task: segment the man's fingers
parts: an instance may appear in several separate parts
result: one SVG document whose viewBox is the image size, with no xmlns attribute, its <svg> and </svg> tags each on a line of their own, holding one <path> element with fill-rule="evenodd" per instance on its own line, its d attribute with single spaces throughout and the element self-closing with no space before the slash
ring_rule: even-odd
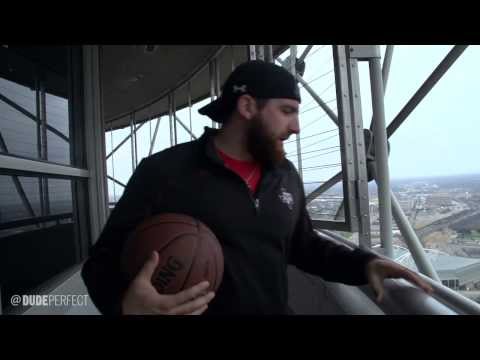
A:
<svg viewBox="0 0 480 360">
<path fill-rule="evenodd" d="M 384 289 L 383 288 L 383 279 L 379 276 L 377 274 L 373 274 L 370 278 L 370 284 L 374 291 L 376 296 L 376 300 L 377 302 L 381 302 L 383 298 Z"/>
<path fill-rule="evenodd" d="M 205 281 L 204 281 L 190 288 L 184 290 L 178 293 L 174 296 L 174 300 L 176 305 L 180 305 L 188 302 L 196 298 L 207 290 L 209 286 L 209 282 Z"/>
<path fill-rule="evenodd" d="M 208 306 L 209 305 L 206 305 L 201 308 L 187 315 L 200 315 L 207 310 Z"/>
<path fill-rule="evenodd" d="M 206 306 L 214 297 L 214 294 L 215 293 L 211 292 L 203 296 L 199 297 L 192 301 L 190 301 L 186 303 L 176 307 L 170 311 L 170 313 L 176 315 L 180 315 L 189 314 L 197 311 Z"/>
<path fill-rule="evenodd" d="M 416 285 L 422 289 L 426 292 L 430 294 L 433 292 L 433 288 L 427 283 L 419 277 L 410 271 L 408 270 L 404 270 L 403 273 L 403 277 L 405 278 L 415 285 Z"/>
<path fill-rule="evenodd" d="M 138 277 L 143 277 L 149 280 L 149 282 L 158 264 L 159 259 L 158 252 L 154 251 L 145 263 L 137 276 Z"/>
<path fill-rule="evenodd" d="M 386 273 L 386 277 L 398 278 L 402 278 L 419 287 L 429 294 L 433 293 L 433 288 L 425 281 L 416 274 L 408 269 L 400 265 L 395 263 L 395 267 L 391 267 Z"/>
</svg>

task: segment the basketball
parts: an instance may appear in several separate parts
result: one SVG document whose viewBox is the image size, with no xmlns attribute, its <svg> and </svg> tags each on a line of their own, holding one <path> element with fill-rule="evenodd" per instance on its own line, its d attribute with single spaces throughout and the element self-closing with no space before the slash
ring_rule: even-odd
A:
<svg viewBox="0 0 480 360">
<path fill-rule="evenodd" d="M 210 285 L 208 291 L 216 291 L 222 281 L 224 266 L 224 260 L 221 246 L 213 232 L 204 224 L 198 220 L 183 214 L 165 213 L 148 218 L 136 228 L 126 241 L 122 256 L 122 266 L 130 282 L 136 276 L 151 255 L 153 251 L 157 251 L 159 255 L 159 262 L 150 281 L 160 294 L 174 294 L 204 281 L 209 281 Z"/>
</svg>

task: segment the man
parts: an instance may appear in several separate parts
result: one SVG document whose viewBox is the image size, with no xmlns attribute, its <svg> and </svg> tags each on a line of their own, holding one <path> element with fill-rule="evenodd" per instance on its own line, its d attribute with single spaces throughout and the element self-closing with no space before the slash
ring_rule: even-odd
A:
<svg viewBox="0 0 480 360">
<path fill-rule="evenodd" d="M 395 263 L 358 249 L 353 251 L 324 239 L 314 231 L 306 206 L 302 181 L 291 162 L 285 158 L 283 143 L 290 135 L 299 133 L 298 110 L 301 99 L 296 79 L 287 71 L 276 65 L 260 61 L 251 61 L 238 66 L 224 84 L 222 96 L 198 111 L 223 125 L 221 130 L 207 129 L 198 141 L 178 145 L 142 160 L 129 182 L 122 197 L 112 212 L 102 233 L 81 272 L 93 301 L 103 314 L 287 314 L 287 264 L 292 264 L 304 271 L 320 276 L 326 280 L 355 285 L 370 283 L 381 301 L 383 292 L 382 279 L 389 277 L 404 277 L 430 293 L 431 288 L 415 274 Z M 133 281 L 129 283 L 123 277 L 119 258 L 127 235 L 145 218 L 163 212 L 183 213 L 198 219 L 204 223 L 214 232 L 221 243 L 225 261 L 224 278 L 216 294 L 204 292 L 209 284 L 202 283 L 174 295 L 159 294 L 151 283 L 151 277 L 158 263 L 158 253 L 154 253 Z"/>
</svg>

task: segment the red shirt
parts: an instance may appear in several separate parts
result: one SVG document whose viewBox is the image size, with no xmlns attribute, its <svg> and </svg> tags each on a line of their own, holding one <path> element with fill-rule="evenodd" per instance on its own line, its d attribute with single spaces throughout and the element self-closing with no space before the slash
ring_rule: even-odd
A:
<svg viewBox="0 0 480 360">
<path fill-rule="evenodd" d="M 236 173 L 245 181 L 247 185 L 250 189 L 252 193 L 255 193 L 258 185 L 261 178 L 261 165 L 257 162 L 237 160 L 229 156 L 219 149 L 217 147 L 217 151 L 219 155 L 224 162 L 225 166 Z"/>
</svg>

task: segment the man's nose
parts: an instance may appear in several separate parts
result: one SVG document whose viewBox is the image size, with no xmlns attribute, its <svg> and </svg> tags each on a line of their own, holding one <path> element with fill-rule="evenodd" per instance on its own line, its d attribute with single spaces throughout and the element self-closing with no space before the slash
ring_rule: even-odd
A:
<svg viewBox="0 0 480 360">
<path fill-rule="evenodd" d="M 290 127 L 290 133 L 297 134 L 301 133 L 300 132 L 299 123 L 298 117 L 293 121 L 291 122 Z"/>
</svg>

